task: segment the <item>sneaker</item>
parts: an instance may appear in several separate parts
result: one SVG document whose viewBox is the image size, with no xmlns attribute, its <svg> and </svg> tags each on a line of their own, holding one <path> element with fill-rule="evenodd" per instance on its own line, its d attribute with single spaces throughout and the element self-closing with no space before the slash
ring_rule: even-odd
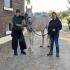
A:
<svg viewBox="0 0 70 70">
<path fill-rule="evenodd" d="M 48 53 L 47 56 L 52 56 L 53 54 L 52 53 Z"/>
<path fill-rule="evenodd" d="M 14 55 L 17 56 L 18 55 L 17 50 L 14 50 Z"/>
<path fill-rule="evenodd" d="M 21 54 L 26 55 L 26 52 L 25 51 L 21 51 Z"/>
</svg>

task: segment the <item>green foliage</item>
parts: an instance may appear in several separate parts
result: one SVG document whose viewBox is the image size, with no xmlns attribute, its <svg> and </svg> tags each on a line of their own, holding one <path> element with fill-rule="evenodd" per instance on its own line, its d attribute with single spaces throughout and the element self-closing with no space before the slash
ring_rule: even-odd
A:
<svg viewBox="0 0 70 70">
<path fill-rule="evenodd" d="M 26 0 L 28 5 L 29 3 L 30 5 L 30 0 Z"/>
<path fill-rule="evenodd" d="M 70 21 L 70 9 L 65 11 L 59 12 L 57 13 L 59 17 L 62 21 L 63 24 L 69 23 L 67 22 Z M 48 15 L 51 17 L 51 15 L 52 11 L 48 11 L 50 12 L 44 12 L 41 14 Z"/>
<path fill-rule="evenodd" d="M 60 18 L 62 19 L 67 18 L 70 16 L 70 10 L 65 11 L 61 12 L 58 13 Z"/>
<path fill-rule="evenodd" d="M 70 20 L 70 10 L 66 10 L 68 11 L 59 12 L 59 16 L 63 23 L 64 24 L 69 22 Z"/>
<path fill-rule="evenodd" d="M 52 11 L 48 11 L 50 12 L 44 12 L 41 14 L 51 16 Z"/>
<path fill-rule="evenodd" d="M 51 16 L 52 12 L 53 11 L 49 11 L 47 14 L 50 16 Z"/>
</svg>

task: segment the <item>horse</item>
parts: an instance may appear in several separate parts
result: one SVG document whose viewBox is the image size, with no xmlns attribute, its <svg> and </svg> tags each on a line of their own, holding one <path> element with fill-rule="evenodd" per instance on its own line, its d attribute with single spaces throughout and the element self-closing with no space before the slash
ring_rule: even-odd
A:
<svg viewBox="0 0 70 70">
<path fill-rule="evenodd" d="M 42 36 L 42 42 L 40 47 L 43 47 L 44 45 L 44 39 L 45 35 L 44 30 L 47 29 L 50 21 L 52 19 L 48 16 L 42 15 L 33 15 L 32 10 L 32 6 L 31 8 L 27 8 L 26 6 L 26 13 L 25 17 L 26 17 L 25 21 L 27 25 L 27 30 L 29 37 L 30 44 L 29 49 L 31 50 L 33 46 L 34 40 L 34 34 L 35 34 L 39 35 L 35 32 L 39 32 L 40 30 L 41 34 L 40 36 Z M 47 31 L 48 30 L 46 30 L 46 31 Z"/>
</svg>

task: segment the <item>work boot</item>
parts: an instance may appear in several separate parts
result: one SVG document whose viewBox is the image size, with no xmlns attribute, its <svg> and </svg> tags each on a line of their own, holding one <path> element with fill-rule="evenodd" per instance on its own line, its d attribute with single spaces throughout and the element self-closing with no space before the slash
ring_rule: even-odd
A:
<svg viewBox="0 0 70 70">
<path fill-rule="evenodd" d="M 56 54 L 56 57 L 59 57 L 59 54 Z"/>
<path fill-rule="evenodd" d="M 14 50 L 14 55 L 17 56 L 18 55 L 17 50 Z"/>
<path fill-rule="evenodd" d="M 21 54 L 26 55 L 26 52 L 23 50 L 21 50 Z"/>
</svg>

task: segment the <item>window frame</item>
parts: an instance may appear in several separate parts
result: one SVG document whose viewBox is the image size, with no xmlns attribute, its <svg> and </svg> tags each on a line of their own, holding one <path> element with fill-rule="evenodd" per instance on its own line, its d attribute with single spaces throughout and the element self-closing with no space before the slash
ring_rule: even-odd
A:
<svg viewBox="0 0 70 70">
<path fill-rule="evenodd" d="M 8 7 L 6 7 L 5 2 L 5 0 L 4 1 L 4 10 L 13 11 L 12 2 L 12 0 L 10 0 L 10 6 Z"/>
</svg>

